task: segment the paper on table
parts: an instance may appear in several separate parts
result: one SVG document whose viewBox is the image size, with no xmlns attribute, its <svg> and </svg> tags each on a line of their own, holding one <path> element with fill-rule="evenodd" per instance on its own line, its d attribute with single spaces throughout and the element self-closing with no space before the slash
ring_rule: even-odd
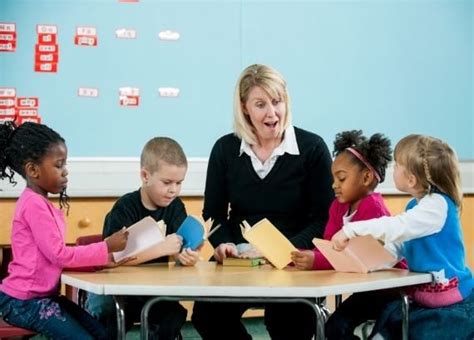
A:
<svg viewBox="0 0 474 340">
<path fill-rule="evenodd" d="M 165 239 L 166 227 L 163 221 L 156 222 L 152 217 L 148 216 L 139 221 L 128 228 L 127 229 L 129 233 L 126 247 L 123 251 L 115 252 L 113 254 L 114 260 L 117 262 L 126 257 L 130 257 L 132 256 L 137 257 L 137 259 L 126 263 L 126 265 L 133 265 L 142 263 L 162 256 L 159 244 Z"/>
<path fill-rule="evenodd" d="M 245 220 L 242 223 L 241 229 L 243 237 L 267 259 L 271 263 L 277 268 L 281 269 L 287 266 L 291 261 L 291 252 L 297 250 L 293 245 L 266 217 L 251 227 Z"/>
<path fill-rule="evenodd" d="M 389 252 L 375 239 L 371 235 L 360 236 L 350 239 L 345 249 L 341 251 L 334 250 L 331 241 L 316 238 L 312 239 L 314 244 L 330 263 L 336 271 L 365 273 L 378 270 L 392 267 L 397 261 L 395 257 Z"/>
</svg>

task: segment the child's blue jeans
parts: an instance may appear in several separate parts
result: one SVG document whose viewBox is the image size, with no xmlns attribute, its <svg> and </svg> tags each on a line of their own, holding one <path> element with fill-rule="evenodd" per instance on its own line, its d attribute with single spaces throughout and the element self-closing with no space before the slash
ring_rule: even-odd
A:
<svg viewBox="0 0 474 340">
<path fill-rule="evenodd" d="M 443 339 L 458 340 L 470 340 L 474 339 L 474 292 L 464 300 L 460 302 L 449 306 L 436 308 L 429 308 L 420 306 L 415 303 L 410 304 L 409 315 L 409 338 L 419 340 Z M 373 338 L 394 339 L 401 339 L 402 323 L 402 305 L 400 301 L 391 302 L 377 320 L 372 333 Z"/>
<path fill-rule="evenodd" d="M 21 300 L 0 292 L 0 312 L 3 318 L 8 323 L 20 327 L 32 330 L 53 339 L 107 339 L 107 335 L 104 327 L 96 320 L 85 311 L 64 296 L 54 296 Z"/>
</svg>

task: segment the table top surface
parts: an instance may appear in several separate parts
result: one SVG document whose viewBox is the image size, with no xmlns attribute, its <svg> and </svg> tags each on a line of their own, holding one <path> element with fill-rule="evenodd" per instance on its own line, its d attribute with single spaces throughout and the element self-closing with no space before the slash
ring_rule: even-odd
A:
<svg viewBox="0 0 474 340">
<path fill-rule="evenodd" d="M 200 262 L 191 267 L 177 266 L 172 263 L 165 265 L 159 264 L 135 266 L 126 266 L 94 272 L 64 272 L 61 277 L 62 283 L 98 294 L 115 295 L 162 295 L 190 297 L 194 296 L 223 297 L 316 297 L 407 286 L 431 282 L 431 275 L 410 272 L 405 270 L 395 269 L 382 270 L 367 274 L 337 272 L 333 271 L 302 271 L 291 267 L 281 270 L 276 269 L 269 265 L 250 267 L 234 267 L 218 265 L 214 262 Z"/>
</svg>

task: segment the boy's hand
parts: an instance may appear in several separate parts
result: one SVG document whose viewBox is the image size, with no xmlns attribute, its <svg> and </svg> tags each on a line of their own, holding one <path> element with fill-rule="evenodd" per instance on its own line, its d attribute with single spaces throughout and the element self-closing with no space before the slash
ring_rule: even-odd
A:
<svg viewBox="0 0 474 340">
<path fill-rule="evenodd" d="M 334 249 L 338 251 L 341 251 L 347 246 L 349 239 L 342 229 L 335 234 L 333 236 L 331 240 L 333 246 L 333 250 Z"/>
<path fill-rule="evenodd" d="M 179 263 L 180 263 L 185 266 L 192 266 L 196 264 L 199 260 L 199 251 L 194 251 L 190 248 L 186 248 L 179 254 L 175 257 Z"/>
<path fill-rule="evenodd" d="M 161 243 L 163 251 L 163 255 L 174 255 L 179 253 L 181 249 L 182 245 L 182 237 L 174 233 L 174 234 L 167 235 L 165 240 Z"/>
<path fill-rule="evenodd" d="M 214 251 L 214 257 L 218 263 L 222 263 L 224 258 L 229 257 L 238 257 L 239 253 L 238 252 L 235 244 L 231 243 L 221 243 Z"/>
<path fill-rule="evenodd" d="M 107 238 L 105 240 L 108 250 L 109 253 L 115 252 L 123 250 L 126 246 L 129 233 L 125 227 L 124 226 L 121 230 L 116 232 Z"/>
<path fill-rule="evenodd" d="M 309 270 L 313 268 L 314 260 L 315 260 L 313 251 L 309 250 L 306 250 L 302 251 L 295 251 L 291 252 L 291 257 L 293 262 L 298 269 Z"/>
</svg>

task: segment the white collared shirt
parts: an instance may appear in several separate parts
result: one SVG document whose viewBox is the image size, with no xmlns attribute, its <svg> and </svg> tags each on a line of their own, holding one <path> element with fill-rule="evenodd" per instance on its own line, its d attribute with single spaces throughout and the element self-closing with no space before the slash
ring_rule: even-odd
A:
<svg viewBox="0 0 474 340">
<path fill-rule="evenodd" d="M 349 214 L 349 209 L 343 217 L 343 225 L 347 224 L 347 223 L 351 222 L 352 218 L 353 218 L 357 211 L 358 210 L 356 210 Z"/>
<path fill-rule="evenodd" d="M 240 152 L 239 156 L 245 153 L 250 157 L 254 170 L 261 179 L 265 178 L 272 169 L 278 157 L 286 153 L 294 155 L 300 155 L 299 150 L 296 139 L 294 128 L 291 124 L 284 132 L 284 136 L 282 141 L 273 151 L 270 157 L 266 161 L 262 163 L 255 153 L 252 149 L 250 144 L 242 140 L 240 148 Z"/>
</svg>

